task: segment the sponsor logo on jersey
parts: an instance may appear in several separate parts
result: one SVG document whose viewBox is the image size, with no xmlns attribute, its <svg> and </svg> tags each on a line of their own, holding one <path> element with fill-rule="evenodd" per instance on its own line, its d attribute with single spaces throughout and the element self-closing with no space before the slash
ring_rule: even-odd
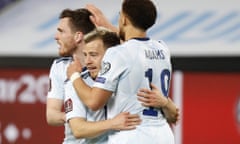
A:
<svg viewBox="0 0 240 144">
<path fill-rule="evenodd" d="M 72 101 L 69 97 L 69 99 L 65 101 L 64 105 L 65 111 L 65 113 L 67 113 L 73 110 L 73 106 Z"/>
<path fill-rule="evenodd" d="M 106 73 L 110 70 L 111 66 L 112 65 L 108 62 L 103 62 L 102 65 L 102 67 L 100 71 L 100 75 L 102 75 Z"/>
</svg>

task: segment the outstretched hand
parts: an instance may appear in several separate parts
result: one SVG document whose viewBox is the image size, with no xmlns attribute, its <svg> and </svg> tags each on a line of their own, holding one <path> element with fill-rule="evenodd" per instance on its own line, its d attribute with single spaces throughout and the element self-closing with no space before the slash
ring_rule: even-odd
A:
<svg viewBox="0 0 240 144">
<path fill-rule="evenodd" d="M 82 70 L 82 66 L 79 59 L 78 59 L 76 55 L 73 55 L 73 60 L 70 64 L 67 69 L 67 76 L 69 80 L 70 78 L 74 72 L 81 72 Z"/>
</svg>

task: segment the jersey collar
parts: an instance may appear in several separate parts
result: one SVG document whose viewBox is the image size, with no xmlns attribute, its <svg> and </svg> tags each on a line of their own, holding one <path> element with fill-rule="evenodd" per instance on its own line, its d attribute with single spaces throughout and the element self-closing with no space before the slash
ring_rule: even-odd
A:
<svg viewBox="0 0 240 144">
<path fill-rule="evenodd" d="M 141 41 L 147 41 L 151 38 L 147 37 L 137 37 L 135 38 L 131 38 L 133 39 Z"/>
</svg>

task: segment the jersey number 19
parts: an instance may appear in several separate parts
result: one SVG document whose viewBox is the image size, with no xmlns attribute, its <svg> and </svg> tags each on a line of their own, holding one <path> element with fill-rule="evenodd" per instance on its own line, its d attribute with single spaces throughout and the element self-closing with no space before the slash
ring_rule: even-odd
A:
<svg viewBox="0 0 240 144">
<path fill-rule="evenodd" d="M 170 71 L 168 69 L 164 69 L 160 74 L 160 77 L 161 89 L 163 93 L 163 95 L 167 97 L 168 95 L 169 88 L 170 78 Z M 158 116 L 158 113 L 156 109 L 155 111 L 153 107 L 149 107 L 149 109 L 144 109 L 143 111 L 143 115 L 150 116 Z M 151 68 L 149 69 L 145 72 L 145 77 L 147 77 L 149 81 L 149 85 L 152 81 L 153 70 Z"/>
</svg>

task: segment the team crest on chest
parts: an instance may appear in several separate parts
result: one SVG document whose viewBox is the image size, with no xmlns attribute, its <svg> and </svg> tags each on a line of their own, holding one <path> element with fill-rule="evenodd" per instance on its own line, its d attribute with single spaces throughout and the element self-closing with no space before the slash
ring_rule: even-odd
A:
<svg viewBox="0 0 240 144">
<path fill-rule="evenodd" d="M 102 66 L 100 73 L 102 75 L 106 73 L 110 70 L 111 66 L 112 65 L 108 62 L 104 62 L 103 61 Z"/>
</svg>

